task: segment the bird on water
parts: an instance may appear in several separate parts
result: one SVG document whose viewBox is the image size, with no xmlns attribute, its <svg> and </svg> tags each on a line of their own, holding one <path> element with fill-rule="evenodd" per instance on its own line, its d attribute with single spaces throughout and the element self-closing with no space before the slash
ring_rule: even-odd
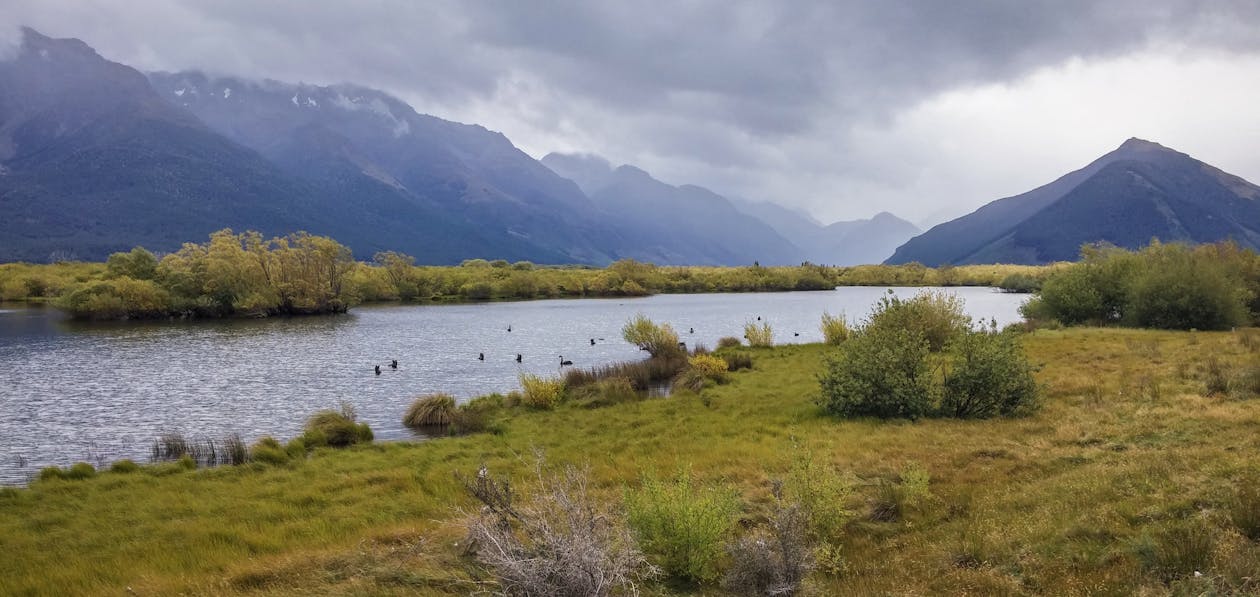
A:
<svg viewBox="0 0 1260 597">
<path fill-rule="evenodd" d="M 375 375 L 381 375 L 381 370 L 380 365 L 375 365 L 374 367 L 375 373 Z"/>
<path fill-rule="evenodd" d="M 485 357 L 484 353 L 479 353 L 479 357 L 477 358 L 481 361 L 485 361 Z"/>
<path fill-rule="evenodd" d="M 565 360 L 563 356 L 561 356 L 563 355 L 559 356 L 560 361 L 560 365 L 561 367 L 566 366 L 570 366 L 574 363 L 570 360 Z"/>
<path fill-rule="evenodd" d="M 392 360 L 391 359 L 390 367 L 393 369 L 398 369 L 398 362 L 396 359 Z"/>
<path fill-rule="evenodd" d="M 517 353 L 515 359 L 517 363 L 521 363 L 522 361 L 522 355 L 519 353 Z"/>
</svg>

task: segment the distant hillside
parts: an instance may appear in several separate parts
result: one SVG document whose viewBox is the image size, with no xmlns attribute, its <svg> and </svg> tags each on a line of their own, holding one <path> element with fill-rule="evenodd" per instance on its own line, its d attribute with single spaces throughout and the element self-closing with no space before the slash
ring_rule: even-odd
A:
<svg viewBox="0 0 1260 597">
<path fill-rule="evenodd" d="M 798 264 L 805 259 L 800 250 L 765 223 L 736 209 L 729 200 L 707 189 L 692 185 L 672 186 L 657 180 L 641 169 L 624 165 L 615 169 L 607 162 L 595 156 L 573 156 L 553 153 L 543 158 L 542 163 L 559 174 L 578 183 L 597 205 L 628 230 L 633 230 L 638 248 L 661 262 L 703 265 L 744 264 L 783 265 Z"/>
<path fill-rule="evenodd" d="M 1037 264 L 1077 258 L 1081 244 L 1104 242 L 1127 248 L 1138 248 L 1156 237 L 1163 241 L 1210 242 L 1231 239 L 1249 248 L 1260 248 L 1260 187 L 1159 144 L 1134 138 L 1086 166 L 1032 191 L 993 202 L 968 215 L 937 226 L 899 247 L 887 264 L 918 262 L 927 265 L 993 263 Z"/>
<path fill-rule="evenodd" d="M 800 248 L 807 260 L 815 263 L 837 265 L 855 265 L 881 263 L 891 255 L 898 246 L 921 231 L 918 227 L 888 212 L 881 212 L 870 219 L 843 221 L 824 226 L 808 215 L 769 203 L 737 199 L 732 201 L 738 209 L 761 219 Z"/>
</svg>

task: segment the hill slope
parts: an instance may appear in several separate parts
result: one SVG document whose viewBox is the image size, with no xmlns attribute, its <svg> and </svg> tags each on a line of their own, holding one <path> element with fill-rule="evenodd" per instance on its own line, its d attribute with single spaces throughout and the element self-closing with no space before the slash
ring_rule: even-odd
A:
<svg viewBox="0 0 1260 597">
<path fill-rule="evenodd" d="M 1156 238 L 1166 241 L 1213 242 L 1230 238 L 1247 247 L 1260 248 L 1260 187 L 1149 140 L 1132 139 L 1083 168 L 1027 193 L 995 201 L 966 216 L 935 227 L 898 248 L 888 263 L 896 264 L 917 261 L 926 265 L 991 263 L 998 262 L 1036 264 L 1077 258 L 1081 244 L 1104 242 L 1135 249 Z"/>
</svg>

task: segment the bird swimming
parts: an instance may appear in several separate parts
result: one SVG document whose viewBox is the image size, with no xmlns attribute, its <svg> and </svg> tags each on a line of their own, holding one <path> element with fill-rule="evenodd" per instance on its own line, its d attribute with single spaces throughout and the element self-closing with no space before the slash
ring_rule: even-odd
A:
<svg viewBox="0 0 1260 597">
<path fill-rule="evenodd" d="M 481 361 L 485 361 L 485 357 L 484 353 L 479 353 L 479 357 L 477 358 Z"/>
<path fill-rule="evenodd" d="M 519 353 L 517 353 L 515 358 L 516 362 L 521 363 L 522 361 L 522 355 Z"/>
<path fill-rule="evenodd" d="M 595 346 L 596 344 L 596 342 L 594 338 L 591 338 L 590 341 L 591 346 Z"/>
<path fill-rule="evenodd" d="M 559 356 L 560 362 L 560 366 L 570 366 L 574 363 L 570 360 L 565 360 L 563 356 L 561 356 L 563 355 Z"/>
<path fill-rule="evenodd" d="M 380 365 L 375 365 L 374 369 L 375 371 L 375 375 L 381 375 L 381 369 Z"/>
<path fill-rule="evenodd" d="M 393 369 L 398 369 L 398 362 L 396 359 L 392 360 L 391 359 L 390 367 Z"/>
</svg>

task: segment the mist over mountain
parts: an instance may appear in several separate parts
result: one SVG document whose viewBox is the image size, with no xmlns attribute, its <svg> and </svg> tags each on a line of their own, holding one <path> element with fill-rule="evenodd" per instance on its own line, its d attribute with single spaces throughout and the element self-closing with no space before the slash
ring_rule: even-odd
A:
<svg viewBox="0 0 1260 597">
<path fill-rule="evenodd" d="M 564 177 L 575 181 L 599 207 L 625 226 L 638 231 L 637 243 L 642 250 L 657 255 L 662 262 L 707 265 L 760 263 L 764 265 L 798 264 L 804 259 L 800 250 L 765 223 L 736 209 L 729 200 L 707 189 L 693 185 L 673 186 L 660 181 L 641 169 L 627 165 L 614 168 L 602 158 L 586 155 L 575 156 L 552 153 L 544 157 L 542 163 Z"/>
<path fill-rule="evenodd" d="M 887 262 L 892 264 L 918 262 L 929 265 L 1006 262 L 1034 264 L 1077 259 L 1082 244 L 1103 242 L 1126 248 L 1139 248 L 1154 238 L 1167 242 L 1207 243 L 1230 239 L 1252 249 L 1260 247 L 1260 187 L 1181 153 L 1150 141 L 1133 138 L 1083 168 L 1023 194 L 994 201 L 965 216 L 937 226 L 903 244 Z"/>
<path fill-rule="evenodd" d="M 745 199 L 732 199 L 737 208 L 764 221 L 800 248 L 807 260 L 815 263 L 848 266 L 853 265 L 880 263 L 889 257 L 899 245 L 922 231 L 915 225 L 887 212 L 881 212 L 871 218 L 837 222 L 825 226 L 807 214 L 767 202 L 758 202 Z"/>
</svg>

